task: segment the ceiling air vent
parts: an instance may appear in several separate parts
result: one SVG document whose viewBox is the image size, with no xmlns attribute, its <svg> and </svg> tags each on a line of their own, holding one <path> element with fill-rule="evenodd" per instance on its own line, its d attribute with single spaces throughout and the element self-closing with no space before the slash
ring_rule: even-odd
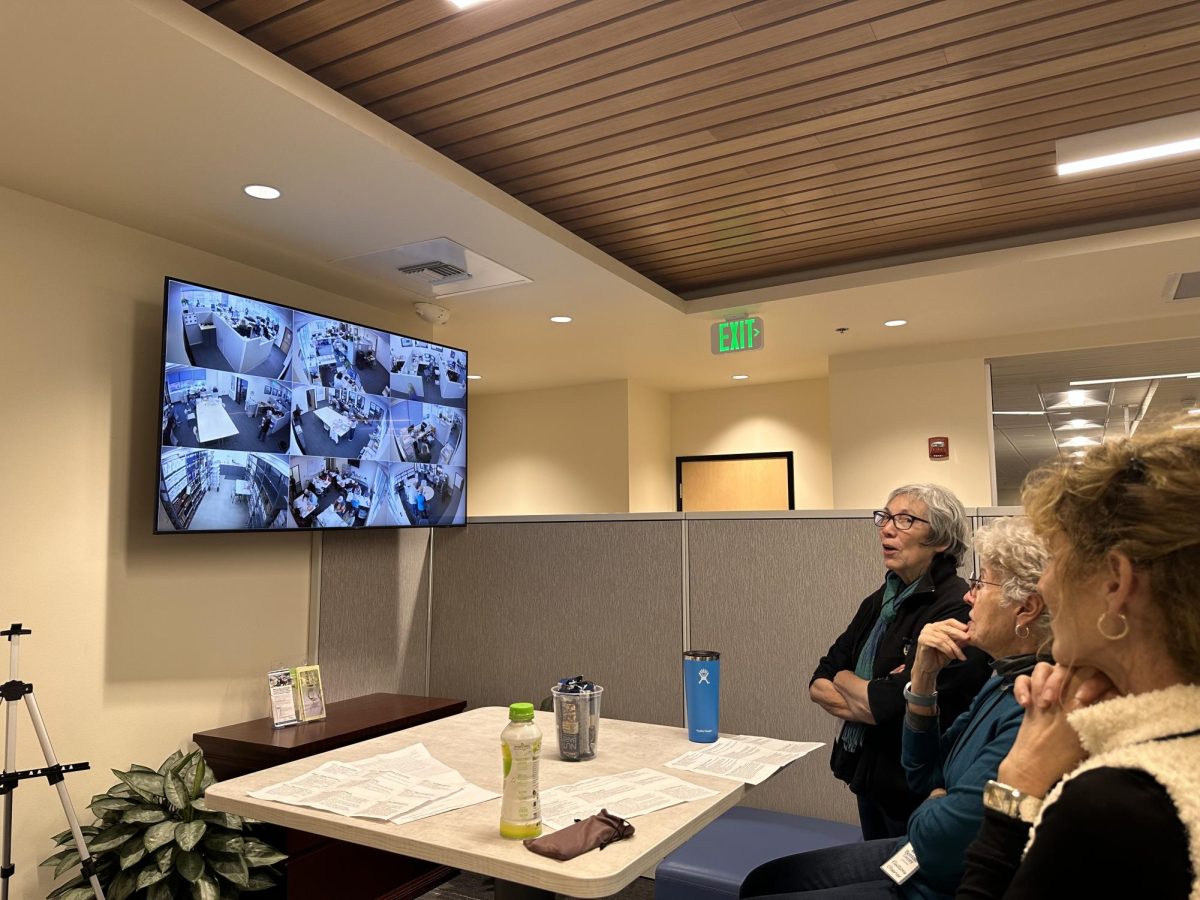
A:
<svg viewBox="0 0 1200 900">
<path fill-rule="evenodd" d="M 1168 279 L 1164 295 L 1165 302 L 1171 303 L 1190 302 L 1200 300 L 1200 272 L 1186 272 L 1179 274 L 1171 275 Z"/>
<path fill-rule="evenodd" d="M 398 267 L 398 271 L 403 274 L 420 279 L 428 284 L 435 285 L 464 280 L 472 276 L 464 269 L 451 263 L 442 261 L 433 261 L 412 265 Z"/>
</svg>

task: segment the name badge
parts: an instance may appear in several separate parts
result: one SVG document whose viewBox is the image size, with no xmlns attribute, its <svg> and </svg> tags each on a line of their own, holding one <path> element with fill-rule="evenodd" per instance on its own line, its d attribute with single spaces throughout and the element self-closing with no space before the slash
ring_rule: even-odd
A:
<svg viewBox="0 0 1200 900">
<path fill-rule="evenodd" d="M 895 884 L 902 884 L 910 878 L 919 868 L 919 864 L 911 843 L 908 842 L 892 857 L 887 860 L 880 868 Z"/>
</svg>

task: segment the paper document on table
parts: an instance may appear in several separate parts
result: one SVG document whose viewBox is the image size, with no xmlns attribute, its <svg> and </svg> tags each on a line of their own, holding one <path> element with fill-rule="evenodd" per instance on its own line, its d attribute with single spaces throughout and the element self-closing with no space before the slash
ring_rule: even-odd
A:
<svg viewBox="0 0 1200 900">
<path fill-rule="evenodd" d="M 286 782 L 250 792 L 253 797 L 291 804 L 307 806 L 341 815 L 396 821 L 409 821 L 492 799 L 498 795 L 468 783 L 460 773 L 435 759 L 421 743 L 398 751 L 350 763 L 331 761 Z"/>
<path fill-rule="evenodd" d="M 733 737 L 722 737 L 707 746 L 690 751 L 666 763 L 668 767 L 737 780 L 754 785 L 760 784 L 780 769 L 824 744 L 817 742 L 792 742 L 762 737 L 740 735 Z"/>
<path fill-rule="evenodd" d="M 713 796 L 719 792 L 650 769 L 640 769 L 612 775 L 600 776 L 569 785 L 546 789 L 540 793 L 543 825 L 547 830 L 557 830 L 595 814 L 602 808 L 623 818 L 628 819 L 681 803 Z"/>
</svg>

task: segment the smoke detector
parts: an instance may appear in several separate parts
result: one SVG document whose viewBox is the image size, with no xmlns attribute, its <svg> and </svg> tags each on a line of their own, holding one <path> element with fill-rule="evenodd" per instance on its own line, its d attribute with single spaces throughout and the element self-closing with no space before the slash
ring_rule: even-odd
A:
<svg viewBox="0 0 1200 900">
<path fill-rule="evenodd" d="M 414 310 L 419 317 L 427 322 L 437 325 L 444 325 L 448 323 L 450 319 L 450 311 L 446 308 L 439 305 L 427 302 L 418 301 L 413 304 Z"/>
</svg>

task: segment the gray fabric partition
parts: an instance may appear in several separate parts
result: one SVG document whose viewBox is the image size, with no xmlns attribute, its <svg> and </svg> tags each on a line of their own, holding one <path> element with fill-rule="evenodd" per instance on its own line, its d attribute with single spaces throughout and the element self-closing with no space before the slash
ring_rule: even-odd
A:
<svg viewBox="0 0 1200 900">
<path fill-rule="evenodd" d="M 809 518 L 688 520 L 691 643 L 722 652 L 721 731 L 732 733 L 763 734 L 786 739 L 832 743 L 842 724 L 809 701 L 807 684 L 816 663 L 849 622 L 862 599 L 877 588 L 881 575 L 878 534 L 868 518 Z M 828 771 L 828 747 L 810 754 L 747 795 L 747 805 L 854 823 L 858 822 L 853 794 Z"/>
<path fill-rule="evenodd" d="M 434 584 L 430 663 L 430 693 L 467 699 L 470 706 L 503 705 L 519 700 L 541 701 L 559 677 L 583 673 L 605 687 L 602 715 L 665 724 L 683 724 L 680 705 L 682 624 L 681 521 L 538 522 L 470 525 L 467 529 L 438 532 L 434 550 Z"/>
<path fill-rule="evenodd" d="M 430 531 L 422 530 L 355 531 L 348 533 L 324 532 L 321 538 L 321 593 L 318 652 L 327 701 L 346 699 L 380 691 L 427 695 L 427 647 L 430 574 L 428 570 Z"/>
</svg>

